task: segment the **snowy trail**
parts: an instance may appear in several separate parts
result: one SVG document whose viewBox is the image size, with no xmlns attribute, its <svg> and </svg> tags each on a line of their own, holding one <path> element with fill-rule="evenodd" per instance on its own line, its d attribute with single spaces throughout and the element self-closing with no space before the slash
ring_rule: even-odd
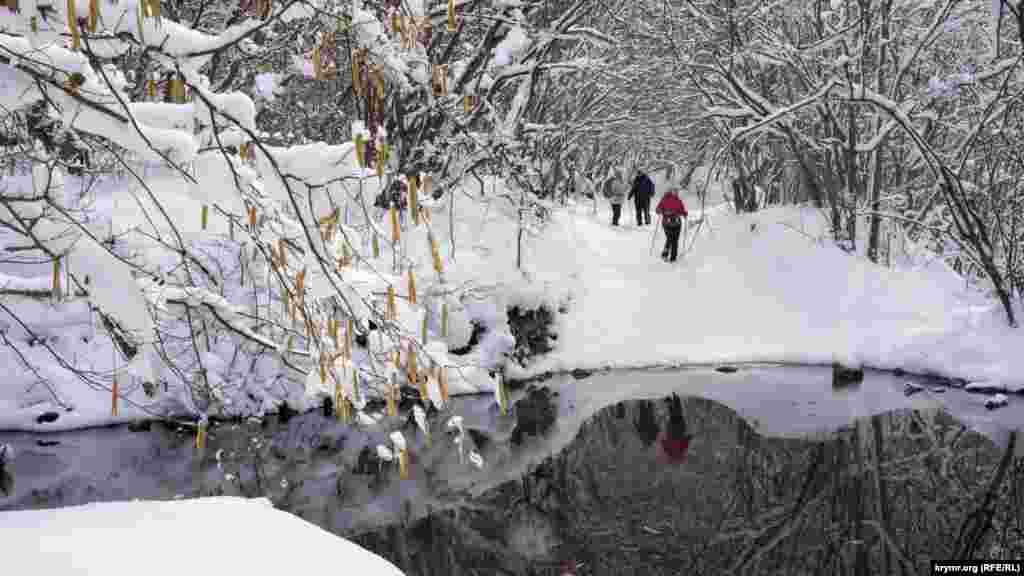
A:
<svg viewBox="0 0 1024 576">
<path fill-rule="evenodd" d="M 673 264 L 659 260 L 665 236 L 659 231 L 653 255 L 651 249 L 652 227 L 636 227 L 628 205 L 623 213 L 624 227 L 611 227 L 607 206 L 597 214 L 582 208 L 555 213 L 553 244 L 567 241 L 572 248 L 541 253 L 540 276 L 574 286 L 573 302 L 567 314 L 559 316 L 559 342 L 555 351 L 530 368 L 527 373 L 576 369 L 627 368 L 732 362 L 780 362 L 815 365 L 836 362 L 978 380 L 995 380 L 1011 388 L 1023 385 L 1024 361 L 1009 351 L 1024 343 L 1024 335 L 1005 327 L 998 308 L 978 293 L 964 291 L 962 283 L 936 269 L 887 269 L 843 252 L 830 243 L 814 241 L 821 233 L 820 214 L 813 209 L 789 207 L 740 216 L 712 206 L 690 252 Z M 703 214 L 694 209 L 690 223 Z"/>
</svg>

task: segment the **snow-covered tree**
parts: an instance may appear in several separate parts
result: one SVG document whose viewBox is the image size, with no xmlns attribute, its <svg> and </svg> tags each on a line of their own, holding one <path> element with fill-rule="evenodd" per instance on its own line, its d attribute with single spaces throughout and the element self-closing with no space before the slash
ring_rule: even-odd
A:
<svg viewBox="0 0 1024 576">
<path fill-rule="evenodd" d="M 11 135 L 3 143 L 11 176 L 0 185 L 2 241 L 18 274 L 4 274 L 0 284 L 5 366 L 17 362 L 28 375 L 22 405 L 56 404 L 73 412 L 75 402 L 109 401 L 112 413 L 206 416 L 261 414 L 284 400 L 302 408 L 329 398 L 341 416 L 355 417 L 371 396 L 397 401 L 398 386 L 411 386 L 440 406 L 450 393 L 494 388 L 504 343 L 466 364 L 448 355 L 449 342 L 464 341 L 470 325 L 462 298 L 475 287 L 452 283 L 446 272 L 457 257 L 454 233 L 460 183 L 469 173 L 505 176 L 535 194 L 523 170 L 540 151 L 526 144 L 536 130 L 526 119 L 538 105 L 538 87 L 548 76 L 593 65 L 562 48 L 592 41 L 598 35 L 579 23 L 593 7 L 585 0 L 546 5 L 499 1 L 163 0 L 21 0 L 0 8 L 0 105 Z"/>
<path fill-rule="evenodd" d="M 937 2 L 894 2 L 887 0 L 842 0 L 812 2 L 696 1 L 640 2 L 635 9 L 651 15 L 633 26 L 632 34 L 658 46 L 650 51 L 672 57 L 669 81 L 685 99 L 672 107 L 683 126 L 700 119 L 697 141 L 711 144 L 710 162 L 732 181 L 729 199 L 738 211 L 751 211 L 770 203 L 810 201 L 827 211 L 835 241 L 849 251 L 861 251 L 876 261 L 889 261 L 886 237 L 924 239 L 966 275 L 984 282 L 1002 303 L 1010 324 L 1016 322 L 1008 279 L 1016 249 L 998 248 L 1008 238 L 996 220 L 1009 224 L 1012 212 L 1004 209 L 999 217 L 982 206 L 1010 206 L 1005 201 L 989 202 L 990 187 L 977 180 L 977 168 L 992 161 L 981 145 L 997 134 L 1006 135 L 1002 126 L 1014 113 L 1020 48 L 1014 28 L 1019 10 L 1015 2 L 980 3 L 952 0 Z M 670 67 L 665 62 L 651 59 L 650 76 Z"/>
</svg>

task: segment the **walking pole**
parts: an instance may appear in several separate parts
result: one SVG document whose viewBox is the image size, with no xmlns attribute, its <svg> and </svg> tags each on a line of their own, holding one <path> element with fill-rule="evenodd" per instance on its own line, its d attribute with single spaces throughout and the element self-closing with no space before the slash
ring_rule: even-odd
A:
<svg viewBox="0 0 1024 576">
<path fill-rule="evenodd" d="M 652 232 L 652 237 L 650 251 L 650 255 L 653 256 L 656 242 L 657 233 L 661 226 L 662 216 L 663 215 L 659 214 L 658 224 L 654 228 Z"/>
<path fill-rule="evenodd" d="M 684 229 L 682 237 L 683 247 L 683 259 L 685 260 L 688 251 L 687 248 L 688 228 L 689 224 L 689 219 L 684 217 Z"/>
</svg>

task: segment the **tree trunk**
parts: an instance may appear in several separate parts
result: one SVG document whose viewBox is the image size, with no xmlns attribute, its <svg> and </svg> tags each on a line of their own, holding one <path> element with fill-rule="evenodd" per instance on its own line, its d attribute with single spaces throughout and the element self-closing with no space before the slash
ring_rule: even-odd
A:
<svg viewBox="0 0 1024 576">
<path fill-rule="evenodd" d="M 870 193 L 871 210 L 868 246 L 868 256 L 871 261 L 877 263 L 879 259 L 880 213 L 880 194 L 882 174 L 882 163 L 884 159 L 884 142 L 880 142 L 877 148 L 872 151 L 870 173 L 871 186 Z M 885 81 L 884 81 L 887 51 L 884 47 L 889 39 L 889 16 L 891 8 L 891 0 L 882 3 L 881 25 L 878 40 L 875 44 L 875 53 L 877 58 L 876 77 L 876 93 L 885 94 Z M 879 114 L 875 112 L 872 132 L 876 135 L 881 126 L 881 120 Z"/>
</svg>

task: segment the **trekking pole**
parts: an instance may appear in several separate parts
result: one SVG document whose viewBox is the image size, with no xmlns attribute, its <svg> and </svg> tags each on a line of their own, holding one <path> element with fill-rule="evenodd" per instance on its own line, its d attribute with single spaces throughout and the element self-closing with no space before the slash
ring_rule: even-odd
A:
<svg viewBox="0 0 1024 576">
<path fill-rule="evenodd" d="M 656 242 L 657 233 L 661 226 L 662 220 L 662 214 L 658 214 L 659 218 L 657 224 L 652 232 L 652 237 L 650 249 L 650 255 L 653 256 Z"/>
<path fill-rule="evenodd" d="M 683 245 L 683 259 L 684 261 L 688 253 L 687 243 L 689 222 L 689 218 L 684 218 L 684 229 L 682 237 Z"/>
</svg>

